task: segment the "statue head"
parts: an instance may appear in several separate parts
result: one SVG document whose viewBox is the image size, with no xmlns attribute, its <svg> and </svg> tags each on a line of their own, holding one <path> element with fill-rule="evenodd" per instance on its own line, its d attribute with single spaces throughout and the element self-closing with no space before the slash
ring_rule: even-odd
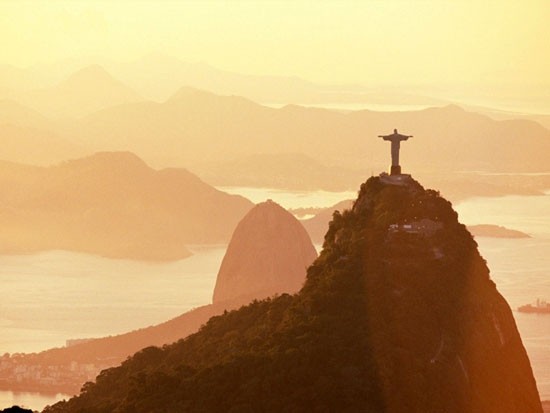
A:
<svg viewBox="0 0 550 413">
<path fill-rule="evenodd" d="M 394 128 L 394 134 L 397 134 L 398 133 L 396 128 L 395 130 Z"/>
</svg>

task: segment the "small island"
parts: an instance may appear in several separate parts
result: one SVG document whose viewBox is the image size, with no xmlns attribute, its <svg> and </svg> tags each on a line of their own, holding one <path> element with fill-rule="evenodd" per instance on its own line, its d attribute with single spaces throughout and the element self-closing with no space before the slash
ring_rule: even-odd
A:
<svg viewBox="0 0 550 413">
<path fill-rule="evenodd" d="M 528 234 L 520 231 L 507 228 L 502 226 L 487 224 L 482 224 L 478 225 L 473 225 L 467 227 L 471 234 L 477 237 L 506 238 L 530 238 L 532 237 Z"/>
</svg>

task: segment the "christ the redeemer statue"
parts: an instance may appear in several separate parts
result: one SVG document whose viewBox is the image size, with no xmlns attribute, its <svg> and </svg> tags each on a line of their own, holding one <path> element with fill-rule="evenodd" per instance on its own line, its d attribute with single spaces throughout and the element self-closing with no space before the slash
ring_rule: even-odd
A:
<svg viewBox="0 0 550 413">
<path fill-rule="evenodd" d="M 401 168 L 399 164 L 399 160 L 400 142 L 408 139 L 414 136 L 410 135 L 403 135 L 398 133 L 397 129 L 394 129 L 394 133 L 390 135 L 379 135 L 378 137 L 382 138 L 387 141 L 391 141 L 391 154 L 392 160 L 391 171 L 391 175 L 397 175 L 401 174 Z"/>
</svg>

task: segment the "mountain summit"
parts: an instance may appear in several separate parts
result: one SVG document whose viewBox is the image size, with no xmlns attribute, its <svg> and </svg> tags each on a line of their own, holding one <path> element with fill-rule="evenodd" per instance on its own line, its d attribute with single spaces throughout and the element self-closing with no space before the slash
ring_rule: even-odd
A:
<svg viewBox="0 0 550 413">
<path fill-rule="evenodd" d="M 411 177 L 371 177 L 362 187 L 352 209 L 335 214 L 326 234 L 322 253 L 308 270 L 306 283 L 299 293 L 261 301 L 212 319 L 198 333 L 170 346 L 144 349 L 118 367 L 100 373 L 95 384 L 86 385 L 80 396 L 46 409 L 46 413 L 85 412 L 281 412 L 320 411 L 324 412 L 513 413 L 541 413 L 542 409 L 529 361 L 508 304 L 498 292 L 474 240 L 449 203 L 433 190 L 426 190 Z"/>
<path fill-rule="evenodd" d="M 102 92 L 106 92 L 112 96 L 116 95 L 120 98 L 128 101 L 141 100 L 138 94 L 130 88 L 115 78 L 110 74 L 100 65 L 94 64 L 83 68 L 73 73 L 57 85 L 58 91 L 70 92 L 75 94 L 80 93 L 87 93 L 92 90 L 95 90 L 95 93 Z"/>
<path fill-rule="evenodd" d="M 98 65 L 91 65 L 76 71 L 54 87 L 30 91 L 18 97 L 18 101 L 48 117 L 61 118 L 78 118 L 109 107 L 138 102 L 144 100 L 141 96 L 129 87 L 109 74 L 104 68 Z"/>
<path fill-rule="evenodd" d="M 301 288 L 305 280 L 307 267 L 317 258 L 317 253 L 305 229 L 295 217 L 275 202 L 269 200 L 255 206 L 240 222 L 234 232 L 219 271 L 213 297 L 213 303 L 237 299 L 243 296 L 248 296 L 258 299 L 264 298 L 284 292 L 295 293 Z"/>
</svg>

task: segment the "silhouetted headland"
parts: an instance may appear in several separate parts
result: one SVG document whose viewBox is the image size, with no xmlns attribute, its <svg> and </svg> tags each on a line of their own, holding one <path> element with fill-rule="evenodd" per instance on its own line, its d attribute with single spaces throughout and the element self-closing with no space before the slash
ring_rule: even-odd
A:
<svg viewBox="0 0 550 413">
<path fill-rule="evenodd" d="M 3 189 L 0 194 L 0 222 L 2 229 L 0 240 L 0 254 L 20 254 L 57 249 L 98 254 L 106 257 L 145 260 L 177 260 L 189 256 L 187 244 L 211 244 L 228 242 L 235 225 L 254 206 L 251 202 L 240 196 L 226 194 L 205 183 L 187 170 L 174 168 L 155 170 L 135 155 L 128 152 L 103 152 L 87 157 L 69 161 L 50 167 L 35 167 L 5 162 L 0 162 Z"/>
<path fill-rule="evenodd" d="M 77 397 L 46 409 L 45 413 L 92 412 L 126 410 L 137 412 L 186 411 L 341 411 L 485 413 L 543 413 L 530 364 L 509 306 L 498 291 L 470 233 L 458 220 L 452 206 L 435 191 L 425 189 L 411 177 L 398 181 L 374 176 L 363 185 L 351 209 L 335 214 L 326 234 L 322 253 L 309 268 L 306 283 L 299 293 L 260 301 L 211 319 L 199 332 L 170 346 L 145 348 L 118 367 L 104 372 Z"/>
</svg>

